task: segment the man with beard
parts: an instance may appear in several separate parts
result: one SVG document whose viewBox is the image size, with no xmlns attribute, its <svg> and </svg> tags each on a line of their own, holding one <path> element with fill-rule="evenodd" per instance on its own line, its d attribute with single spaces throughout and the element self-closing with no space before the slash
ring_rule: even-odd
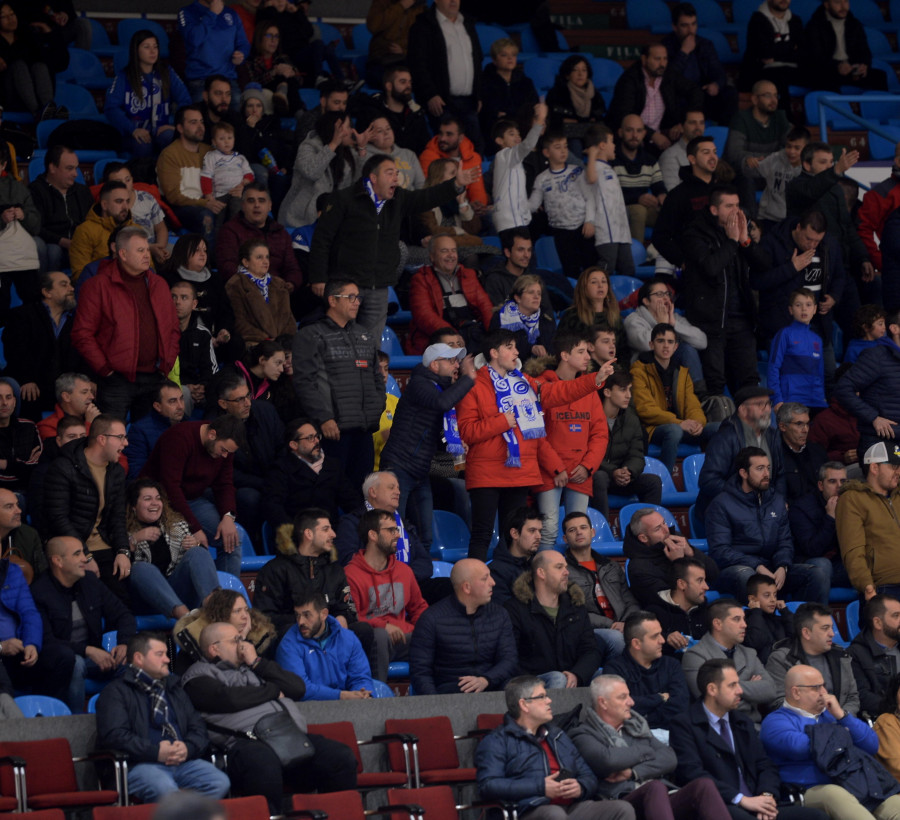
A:
<svg viewBox="0 0 900 820">
<path fill-rule="evenodd" d="M 900 670 L 900 600 L 891 595 L 879 594 L 870 599 L 866 604 L 863 616 L 864 628 L 853 640 L 848 650 L 859 695 L 861 712 L 873 718 L 881 712 L 884 695 L 889 689 L 889 682 Z"/>
<path fill-rule="evenodd" d="M 126 185 L 119 181 L 109 181 L 102 186 L 99 195 L 99 201 L 92 206 L 84 222 L 75 229 L 69 250 L 73 279 L 77 280 L 85 266 L 94 261 L 107 256 L 110 234 L 119 226 L 136 224 L 132 220 L 129 204 L 130 195 Z"/>
<path fill-rule="evenodd" d="M 613 167 L 619 179 L 626 205 L 632 237 L 643 243 L 646 227 L 655 225 L 659 210 L 666 198 L 666 190 L 656 156 L 644 148 L 646 129 L 639 115 L 630 114 L 623 118 L 618 131 L 619 141 Z"/>
<path fill-rule="evenodd" d="M 423 151 L 430 138 L 424 111 L 413 99 L 412 75 L 405 65 L 395 65 L 386 69 L 383 78 L 383 91 L 362 100 L 358 111 L 353 108 L 353 113 L 363 115 L 365 111 L 387 118 L 393 130 L 397 145 L 410 150 L 418 155 Z"/>
<path fill-rule="evenodd" d="M 217 547 L 216 568 L 236 576 L 240 575 L 241 544 L 235 527 L 236 513 L 236 497 L 233 479 L 233 462 L 230 458 L 244 443 L 244 422 L 228 413 L 208 422 L 182 422 L 170 428 L 161 435 L 140 475 L 156 479 L 164 486 L 171 508 L 184 517 L 199 545 Z"/>
<path fill-rule="evenodd" d="M 4 351 L 6 359 L 5 375 L 20 383 L 20 416 L 38 421 L 44 413 L 54 411 L 55 381 L 62 373 L 80 369 L 80 358 L 71 343 L 71 331 L 76 303 L 74 289 L 69 276 L 59 271 L 52 271 L 40 275 L 41 301 L 26 303 L 12 310 L 8 317 L 4 334 Z"/>
<path fill-rule="evenodd" d="M 183 420 L 185 416 L 185 402 L 182 388 L 176 383 L 168 379 L 160 385 L 150 413 L 131 425 L 129 429 L 129 442 L 124 452 L 127 459 L 129 473 L 133 476 L 138 476 L 159 438 L 167 429 Z"/>
<path fill-rule="evenodd" d="M 491 575 L 495 583 L 491 600 L 498 604 L 504 604 L 512 595 L 512 588 L 515 581 L 521 574 L 530 570 L 531 562 L 541 544 L 543 515 L 533 507 L 519 507 L 511 512 L 506 518 L 504 524 L 505 539 L 501 538 L 496 547 L 490 566 Z"/>
<path fill-rule="evenodd" d="M 720 568 L 718 588 L 742 600 L 746 600 L 746 584 L 752 575 L 759 573 L 774 577 L 778 589 L 796 595 L 798 600 L 828 603 L 829 579 L 819 566 L 794 563 L 794 546 L 788 519 L 785 497 L 771 487 L 769 458 L 763 449 L 752 447 L 742 448 L 735 461 L 737 475 L 730 478 L 724 489 L 709 506 L 705 518 L 710 554 Z"/>
<path fill-rule="evenodd" d="M 790 10 L 791 0 L 766 0 L 750 17 L 747 28 L 746 46 L 738 82 L 738 91 L 748 92 L 758 80 L 765 79 L 776 85 L 779 97 L 779 107 L 789 111 L 790 105 L 790 85 L 801 85 L 803 80 L 798 66 L 803 34 L 803 23 L 800 17 Z"/>
<path fill-rule="evenodd" d="M 481 156 L 475 149 L 471 140 L 465 135 L 461 121 L 452 115 L 445 115 L 441 120 L 438 132 L 426 145 L 419 157 L 423 172 L 427 175 L 429 167 L 434 160 L 441 158 L 449 158 L 458 161 L 463 169 L 480 167 L 482 160 Z M 480 214 L 488 204 L 488 196 L 483 180 L 480 176 L 467 186 L 467 196 L 476 213 Z"/>
<path fill-rule="evenodd" d="M 226 122 L 238 129 L 243 124 L 240 116 L 237 112 L 232 110 L 232 89 L 229 80 L 221 75 L 215 74 L 206 78 L 204 82 L 204 90 L 202 94 L 202 102 L 197 103 L 198 109 L 202 112 L 205 134 L 211 137 L 213 125 L 220 122 Z"/>
<path fill-rule="evenodd" d="M 682 124 L 682 136 L 659 156 L 659 165 L 666 191 L 670 192 L 682 182 L 678 171 L 689 164 L 686 149 L 691 140 L 705 133 L 705 118 L 702 110 L 693 111 L 689 110 L 685 114 Z"/>
<path fill-rule="evenodd" d="M 302 141 L 314 128 L 319 118 L 326 112 L 346 111 L 348 106 L 348 90 L 342 82 L 335 80 L 330 80 L 322 83 L 319 87 L 320 100 L 319 106 L 302 113 L 298 113 L 296 130 L 297 140 Z"/>
</svg>

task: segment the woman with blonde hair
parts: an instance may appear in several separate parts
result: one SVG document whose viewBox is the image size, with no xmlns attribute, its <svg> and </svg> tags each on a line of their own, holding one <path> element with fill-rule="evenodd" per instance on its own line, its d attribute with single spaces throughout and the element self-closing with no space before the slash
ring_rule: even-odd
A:
<svg viewBox="0 0 900 820">
<path fill-rule="evenodd" d="M 616 338 L 617 360 L 621 362 L 631 361 L 619 306 L 612 289 L 608 273 L 604 267 L 597 265 L 585 269 L 579 277 L 575 287 L 573 305 L 565 310 L 559 320 L 558 332 L 566 331 L 587 334 L 595 327 L 607 327 L 615 332 Z"/>
</svg>

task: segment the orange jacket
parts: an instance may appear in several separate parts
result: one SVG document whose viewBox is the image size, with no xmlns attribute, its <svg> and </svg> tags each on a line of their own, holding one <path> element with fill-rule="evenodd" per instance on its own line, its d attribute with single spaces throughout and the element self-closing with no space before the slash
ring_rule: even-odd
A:
<svg viewBox="0 0 900 820">
<path fill-rule="evenodd" d="M 569 475 L 577 466 L 582 465 L 588 470 L 589 478 L 580 484 L 569 483 L 566 488 L 592 496 L 592 475 L 602 462 L 605 455 L 609 436 L 608 425 L 598 393 L 594 390 L 586 396 L 569 404 L 561 405 L 545 411 L 544 419 L 547 433 L 547 440 L 562 460 Z M 541 492 L 553 489 L 553 474 L 542 468 L 541 472 L 543 483 L 534 492 Z M 555 371 L 547 370 L 539 378 L 547 384 L 562 381 Z"/>
<path fill-rule="evenodd" d="M 468 446 L 465 476 L 467 489 L 486 487 L 536 487 L 543 483 L 542 468 L 552 475 L 565 469 L 565 464 L 546 439 L 523 439 L 517 429 L 513 427 L 519 446 L 522 466 L 518 468 L 506 467 L 507 445 L 502 436 L 509 428 L 506 418 L 498 409 L 495 391 L 487 367 L 482 367 L 476 374 L 475 385 L 457 405 L 457 418 L 461 438 Z M 549 382 L 524 375 L 540 400 L 544 411 L 563 405 L 569 405 L 588 395 L 597 391 L 596 374 L 587 374 L 574 380 Z"/>
<path fill-rule="evenodd" d="M 471 140 L 465 136 L 461 136 L 459 146 L 460 155 L 464 169 L 476 167 L 481 167 L 482 161 L 481 155 L 477 153 Z M 423 172 L 427 176 L 429 166 L 434 160 L 451 157 L 439 149 L 437 143 L 438 139 L 436 135 L 428 143 L 419 157 Z M 469 202 L 478 202 L 486 206 L 489 201 L 488 195 L 484 185 L 483 178 L 480 177 L 466 188 Z"/>
</svg>

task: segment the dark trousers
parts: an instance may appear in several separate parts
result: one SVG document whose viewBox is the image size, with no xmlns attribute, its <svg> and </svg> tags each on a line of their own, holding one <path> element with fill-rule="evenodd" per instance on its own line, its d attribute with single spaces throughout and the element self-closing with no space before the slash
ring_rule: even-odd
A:
<svg viewBox="0 0 900 820">
<path fill-rule="evenodd" d="M 724 814 L 726 807 L 713 781 L 705 776 L 694 780 L 670 795 L 665 784 L 659 780 L 651 780 L 623 798 L 634 807 L 637 820 L 719 820 Z"/>
<path fill-rule="evenodd" d="M 793 806 L 778 806 L 778 820 L 828 820 L 828 814 L 822 810 L 805 807 Z M 732 820 L 757 820 L 757 815 L 735 805 L 728 805 L 727 808 Z"/>
<path fill-rule="evenodd" d="M 341 429 L 339 440 L 324 439 L 322 444 L 325 455 L 335 458 L 339 461 L 346 476 L 355 487 L 360 487 L 367 475 L 373 471 L 374 465 L 374 446 L 372 434 L 364 430 L 347 430 Z"/>
<path fill-rule="evenodd" d="M 300 792 L 328 792 L 357 789 L 357 765 L 355 755 L 347 746 L 319 735 L 308 734 L 316 753 L 312 758 L 290 769 L 283 769 L 277 756 L 267 745 L 259 741 L 239 739 L 228 748 L 228 761 L 227 772 L 231 780 L 233 793 L 239 796 L 261 794 L 266 797 L 271 814 L 282 814 L 284 794 Z"/>
<path fill-rule="evenodd" d="M 580 228 L 570 230 L 551 228 L 553 239 L 565 276 L 576 279 L 584 269 L 597 263 L 597 254 L 593 239 L 584 237 Z"/>
<path fill-rule="evenodd" d="M 469 490 L 472 508 L 472 525 L 468 557 L 486 561 L 493 534 L 495 518 L 499 517 L 499 526 L 501 538 L 505 542 L 503 523 L 511 511 L 526 504 L 528 495 L 528 487 L 505 487 L 501 488 L 476 488 Z"/>
<path fill-rule="evenodd" d="M 125 423 L 128 419 L 132 423 L 140 419 L 148 413 L 156 399 L 159 387 L 166 377 L 158 372 L 152 373 L 137 373 L 133 382 L 117 372 L 99 380 L 97 403 L 103 413 L 109 413 L 119 418 Z"/>
<path fill-rule="evenodd" d="M 593 476 L 593 495 L 589 504 L 601 512 L 609 521 L 609 510 L 608 495 L 611 490 L 613 494 L 626 496 L 637 495 L 641 503 L 661 505 L 662 486 L 660 477 L 649 473 L 643 473 L 633 477 L 629 484 L 623 486 L 617 485 L 612 477 L 603 470 L 597 469 Z"/>
<path fill-rule="evenodd" d="M 5 326 L 10 309 L 11 301 L 11 288 L 14 284 L 18 295 L 23 303 L 38 301 L 41 296 L 37 269 L 20 271 L 7 271 L 0 273 L 0 327 Z"/>
<path fill-rule="evenodd" d="M 759 381 L 755 335 L 752 326 L 745 320 L 728 317 L 725 328 L 702 328 L 707 335 L 707 349 L 700 352 L 708 395 L 723 395 L 726 383 L 733 396 L 741 387 L 757 385 Z"/>
<path fill-rule="evenodd" d="M 46 638 L 35 663 L 31 668 L 21 665 L 24 655 L 2 656 L 2 666 L 15 689 L 25 691 L 29 693 L 50 696 L 66 702 L 75 660 L 74 650 L 67 644 Z"/>
</svg>

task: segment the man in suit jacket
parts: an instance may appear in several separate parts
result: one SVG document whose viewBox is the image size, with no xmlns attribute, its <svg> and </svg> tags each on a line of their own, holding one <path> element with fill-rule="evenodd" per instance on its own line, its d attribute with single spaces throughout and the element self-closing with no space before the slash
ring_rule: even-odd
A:
<svg viewBox="0 0 900 820">
<path fill-rule="evenodd" d="M 781 782 L 776 767 L 766 754 L 752 721 L 736 710 L 741 700 L 742 688 L 734 662 L 726 658 L 707 660 L 699 669 L 697 682 L 703 699 L 692 704 L 689 710 L 678 715 L 671 724 L 669 741 L 677 756 L 676 781 L 686 783 L 700 775 L 713 778 L 734 820 L 806 820 L 826 820 L 827 814 L 819 810 L 797 806 L 779 807 L 777 803 L 781 790 Z"/>
<path fill-rule="evenodd" d="M 761 721 L 760 707 L 770 703 L 777 697 L 774 680 L 759 659 L 754 649 L 742 645 L 746 631 L 746 622 L 743 609 L 735 599 L 719 599 L 708 607 L 709 632 L 697 643 L 685 652 L 682 661 L 682 666 L 692 697 L 696 699 L 702 695 L 697 682 L 699 670 L 705 661 L 715 658 L 728 658 L 734 662 L 744 696 L 736 708 L 757 724 Z"/>
</svg>

